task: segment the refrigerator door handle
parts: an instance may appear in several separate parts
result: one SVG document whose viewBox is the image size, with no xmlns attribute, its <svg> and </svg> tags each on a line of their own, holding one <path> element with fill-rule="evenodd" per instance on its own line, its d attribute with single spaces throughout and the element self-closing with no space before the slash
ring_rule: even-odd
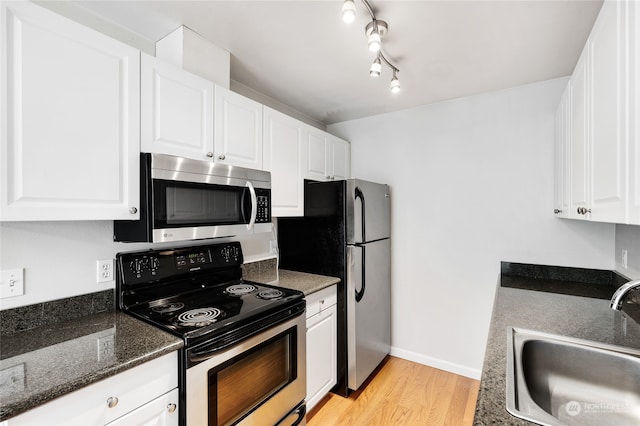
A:
<svg viewBox="0 0 640 426">
<path fill-rule="evenodd" d="M 366 273 L 365 275 L 366 267 L 365 269 L 366 263 L 365 246 L 360 246 L 362 250 L 361 261 L 361 288 L 358 292 L 357 288 L 355 291 L 355 298 L 356 302 L 360 302 L 365 294 Z"/>
<path fill-rule="evenodd" d="M 365 205 L 365 199 L 364 195 L 362 191 L 359 187 L 355 187 L 354 194 L 355 192 L 355 199 L 360 199 L 361 203 L 361 224 L 362 240 L 363 244 L 366 240 Z M 362 250 L 361 271 L 361 289 L 355 291 L 356 302 L 360 302 L 365 294 L 365 282 L 366 276 L 365 272 L 366 270 L 365 266 L 366 266 L 365 246 L 361 246 Z"/>
<path fill-rule="evenodd" d="M 356 186 L 354 192 L 355 196 L 353 197 L 356 199 L 360 198 L 361 202 L 361 241 L 363 244 L 366 240 L 366 230 L 365 217 L 366 219 L 365 210 L 365 198 L 363 193 L 361 189 Z"/>
</svg>

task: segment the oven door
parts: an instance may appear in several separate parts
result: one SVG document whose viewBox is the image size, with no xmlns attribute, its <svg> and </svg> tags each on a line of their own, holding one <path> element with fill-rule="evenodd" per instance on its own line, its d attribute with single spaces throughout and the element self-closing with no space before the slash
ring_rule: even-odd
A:
<svg viewBox="0 0 640 426">
<path fill-rule="evenodd" d="M 304 314 L 298 316 L 270 328 L 248 339 L 221 351 L 215 352 L 210 356 L 196 354 L 196 349 L 186 349 L 188 364 L 199 363 L 188 368 L 186 372 L 186 424 L 190 426 L 256 425 L 275 425 L 283 422 L 289 424 L 293 410 L 304 413 L 304 406 L 300 409 L 306 395 L 306 330 Z M 304 424 L 304 414 L 299 421 L 291 424 Z"/>
</svg>

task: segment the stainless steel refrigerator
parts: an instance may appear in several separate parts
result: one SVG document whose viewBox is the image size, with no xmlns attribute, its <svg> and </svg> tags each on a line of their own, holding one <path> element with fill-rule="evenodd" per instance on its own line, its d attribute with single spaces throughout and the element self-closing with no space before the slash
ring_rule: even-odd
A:
<svg viewBox="0 0 640 426">
<path fill-rule="evenodd" d="M 338 335 L 337 372 L 338 382 L 332 391 L 345 397 L 353 390 L 357 390 L 386 356 L 390 350 L 390 196 L 388 185 L 353 179 L 344 181 L 319 182 L 305 181 L 305 216 L 301 218 L 279 218 L 277 224 L 280 255 L 280 268 L 335 276 L 341 279 L 338 289 Z"/>
</svg>

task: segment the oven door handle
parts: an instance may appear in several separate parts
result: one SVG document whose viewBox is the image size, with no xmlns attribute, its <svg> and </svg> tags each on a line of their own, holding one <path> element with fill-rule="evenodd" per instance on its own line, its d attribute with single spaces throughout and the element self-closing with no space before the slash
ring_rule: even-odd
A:
<svg viewBox="0 0 640 426">
<path fill-rule="evenodd" d="M 247 225 L 247 230 L 252 230 L 254 226 L 256 220 L 257 210 L 257 198 L 254 186 L 250 181 L 246 181 L 246 187 L 249 189 L 251 201 L 251 213 L 249 222 Z"/>
</svg>

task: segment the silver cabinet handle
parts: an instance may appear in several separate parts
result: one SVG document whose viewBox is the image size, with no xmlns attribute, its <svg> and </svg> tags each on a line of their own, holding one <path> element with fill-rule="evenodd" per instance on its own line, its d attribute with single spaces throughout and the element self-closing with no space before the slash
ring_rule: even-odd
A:
<svg viewBox="0 0 640 426">
<path fill-rule="evenodd" d="M 578 207 L 577 209 L 577 213 L 579 214 L 586 215 L 588 213 L 590 214 L 592 212 L 591 209 L 588 209 L 584 207 Z"/>
<path fill-rule="evenodd" d="M 218 158 L 221 160 L 225 160 L 226 156 L 224 154 L 220 154 Z"/>
<path fill-rule="evenodd" d="M 212 158 L 214 156 L 213 152 L 207 152 L 206 156 L 210 158 Z"/>
<path fill-rule="evenodd" d="M 554 214 L 558 214 L 563 212 L 562 211 L 561 209 L 554 209 Z"/>
<path fill-rule="evenodd" d="M 169 405 L 168 403 L 167 409 L 169 413 L 174 413 L 176 411 L 177 407 L 178 406 L 174 403 L 170 403 Z"/>
<path fill-rule="evenodd" d="M 107 400 L 107 404 L 109 408 L 113 408 L 116 407 L 119 401 L 117 397 L 109 397 Z"/>
<path fill-rule="evenodd" d="M 136 214 L 138 211 L 139 210 L 135 207 L 131 207 L 129 210 L 130 214 Z"/>
</svg>

